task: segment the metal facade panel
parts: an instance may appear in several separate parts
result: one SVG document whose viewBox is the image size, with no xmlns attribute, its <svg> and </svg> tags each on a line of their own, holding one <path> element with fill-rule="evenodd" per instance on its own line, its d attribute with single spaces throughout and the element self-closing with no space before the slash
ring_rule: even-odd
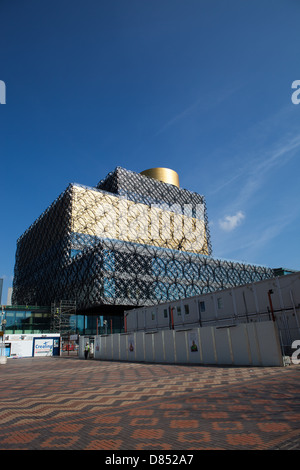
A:
<svg viewBox="0 0 300 470">
<path fill-rule="evenodd" d="M 272 277 L 272 269 L 212 258 L 208 221 L 204 197 L 198 194 L 118 167 L 94 188 L 71 184 L 28 229 L 19 239 L 17 245 L 13 293 L 13 303 L 21 305 L 50 305 L 56 301 L 65 300 L 76 301 L 77 312 L 102 306 L 113 307 L 153 305 L 171 300 L 185 298 Z M 120 212 L 125 206 L 130 209 L 131 234 L 124 234 L 124 224 L 120 220 Z M 178 238 L 179 228 L 187 225 L 196 236 L 196 244 L 192 250 L 188 233 L 184 231 L 182 239 Z M 165 236 L 165 226 L 162 219 L 164 215 L 168 215 L 170 239 Z M 139 237 L 142 224 L 147 226 L 146 239 Z M 199 238 L 194 230 L 197 224 L 200 229 Z M 154 205 L 154 217 L 148 216 Z M 157 227 L 153 221 L 158 221 Z"/>
</svg>

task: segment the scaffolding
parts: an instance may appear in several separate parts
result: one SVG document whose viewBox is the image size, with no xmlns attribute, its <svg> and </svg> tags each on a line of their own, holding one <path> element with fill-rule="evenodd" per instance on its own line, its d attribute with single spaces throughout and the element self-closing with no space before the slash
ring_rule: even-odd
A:
<svg viewBox="0 0 300 470">
<path fill-rule="evenodd" d="M 62 300 L 58 302 L 53 302 L 51 305 L 51 331 L 54 333 L 59 333 L 63 336 L 64 335 L 69 335 L 76 332 L 76 301 Z"/>
</svg>

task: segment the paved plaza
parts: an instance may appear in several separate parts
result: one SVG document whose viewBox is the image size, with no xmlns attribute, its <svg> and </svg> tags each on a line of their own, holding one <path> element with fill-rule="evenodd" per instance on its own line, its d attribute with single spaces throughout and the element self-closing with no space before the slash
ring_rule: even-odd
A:
<svg viewBox="0 0 300 470">
<path fill-rule="evenodd" d="M 300 449 L 300 365 L 292 365 L 284 368 L 270 367 L 219 367 L 96 361 L 71 356 L 65 357 L 9 359 L 5 365 L 0 365 L 0 418 L 0 450 L 66 450 L 147 451 L 238 450 L 251 450 Z"/>
</svg>

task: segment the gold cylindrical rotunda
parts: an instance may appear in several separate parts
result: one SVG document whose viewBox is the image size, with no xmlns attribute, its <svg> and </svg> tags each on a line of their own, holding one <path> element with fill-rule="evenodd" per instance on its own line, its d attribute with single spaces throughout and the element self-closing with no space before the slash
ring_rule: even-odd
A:
<svg viewBox="0 0 300 470">
<path fill-rule="evenodd" d="M 141 172 L 141 175 L 143 175 L 163 182 L 169 184 L 171 184 L 179 188 L 179 177 L 177 173 L 173 170 L 168 168 L 150 168 L 152 169 L 145 170 Z"/>
</svg>

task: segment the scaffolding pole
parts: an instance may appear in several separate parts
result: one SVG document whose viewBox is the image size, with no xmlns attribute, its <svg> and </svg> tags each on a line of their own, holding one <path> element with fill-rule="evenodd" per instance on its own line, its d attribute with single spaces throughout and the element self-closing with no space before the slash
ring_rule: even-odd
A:
<svg viewBox="0 0 300 470">
<path fill-rule="evenodd" d="M 76 332 L 76 321 L 75 317 L 76 313 L 76 301 L 62 300 L 58 302 L 53 302 L 51 305 L 51 331 L 54 333 L 59 333 L 62 335 L 67 335 Z"/>
</svg>

